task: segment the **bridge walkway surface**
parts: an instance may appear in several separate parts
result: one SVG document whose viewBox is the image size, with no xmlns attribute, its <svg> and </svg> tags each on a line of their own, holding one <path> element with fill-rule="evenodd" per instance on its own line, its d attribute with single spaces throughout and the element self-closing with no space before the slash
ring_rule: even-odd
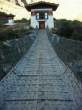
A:
<svg viewBox="0 0 82 110">
<path fill-rule="evenodd" d="M 70 69 L 61 61 L 58 57 L 56 53 L 52 47 L 48 39 L 47 34 L 45 30 L 40 30 L 37 35 L 37 37 L 34 43 L 30 49 L 25 55 L 10 72 L 1 80 L 0 85 L 0 110 L 82 110 L 82 94 L 81 89 L 77 80 Z"/>
</svg>

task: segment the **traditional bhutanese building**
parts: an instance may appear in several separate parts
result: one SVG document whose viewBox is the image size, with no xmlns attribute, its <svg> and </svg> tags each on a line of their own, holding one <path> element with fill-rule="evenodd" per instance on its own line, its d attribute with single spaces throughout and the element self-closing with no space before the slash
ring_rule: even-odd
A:
<svg viewBox="0 0 82 110">
<path fill-rule="evenodd" d="M 15 21 L 13 21 L 14 15 L 10 14 L 7 14 L 3 12 L 0 12 L 0 22 L 4 24 L 7 24 Z"/>
<path fill-rule="evenodd" d="M 39 2 L 33 3 L 26 6 L 25 6 L 27 10 L 31 12 L 31 27 L 36 28 L 36 27 L 40 29 L 43 29 L 48 27 L 49 28 L 54 28 L 53 12 L 54 10 L 55 12 L 58 7 L 58 4 L 51 3 L 43 1 L 41 1 Z"/>
</svg>

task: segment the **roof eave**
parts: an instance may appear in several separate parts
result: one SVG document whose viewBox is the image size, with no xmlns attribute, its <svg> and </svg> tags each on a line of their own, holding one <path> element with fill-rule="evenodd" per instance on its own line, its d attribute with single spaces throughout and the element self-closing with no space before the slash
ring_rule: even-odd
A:
<svg viewBox="0 0 82 110">
<path fill-rule="evenodd" d="M 52 11 L 56 11 L 57 7 L 58 9 L 59 4 L 50 3 L 46 2 L 39 2 L 37 3 L 35 3 L 27 5 L 25 7 L 28 11 L 32 11 L 30 10 L 35 8 L 32 8 L 36 5 L 40 4 L 41 3 L 43 3 L 47 5 L 47 4 L 54 10 Z"/>
<path fill-rule="evenodd" d="M 31 9 L 34 9 L 28 6 L 25 6 L 25 8 L 29 11 L 31 11 Z M 53 11 L 56 11 L 59 5 L 55 6 L 53 9 L 52 7 Z"/>
</svg>

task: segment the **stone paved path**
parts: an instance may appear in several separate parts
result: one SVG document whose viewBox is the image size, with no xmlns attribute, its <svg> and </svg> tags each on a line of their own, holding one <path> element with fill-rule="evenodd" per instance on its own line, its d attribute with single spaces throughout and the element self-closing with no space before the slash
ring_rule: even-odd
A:
<svg viewBox="0 0 82 110">
<path fill-rule="evenodd" d="M 73 75 L 72 71 L 67 67 L 64 64 L 58 57 L 56 53 L 54 51 L 49 41 L 47 36 L 46 31 L 39 31 L 35 43 L 34 43 L 29 51 L 19 62 L 8 74 L 0 83 L 0 106 L 0 110 L 82 110 L 82 97 L 81 90 L 78 83 L 76 79 Z"/>
</svg>

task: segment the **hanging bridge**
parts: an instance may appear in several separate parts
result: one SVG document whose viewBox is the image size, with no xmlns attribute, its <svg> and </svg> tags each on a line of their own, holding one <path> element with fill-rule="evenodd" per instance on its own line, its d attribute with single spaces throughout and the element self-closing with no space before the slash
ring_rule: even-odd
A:
<svg viewBox="0 0 82 110">
<path fill-rule="evenodd" d="M 50 43 L 48 39 L 48 38 L 47 34 L 45 30 L 40 30 L 37 35 L 37 37 L 35 41 L 29 51 L 25 55 L 10 72 L 1 80 L 0 85 L 0 110 L 82 110 L 82 91 L 76 78 L 73 73 L 60 59 L 57 55 Z"/>
</svg>

